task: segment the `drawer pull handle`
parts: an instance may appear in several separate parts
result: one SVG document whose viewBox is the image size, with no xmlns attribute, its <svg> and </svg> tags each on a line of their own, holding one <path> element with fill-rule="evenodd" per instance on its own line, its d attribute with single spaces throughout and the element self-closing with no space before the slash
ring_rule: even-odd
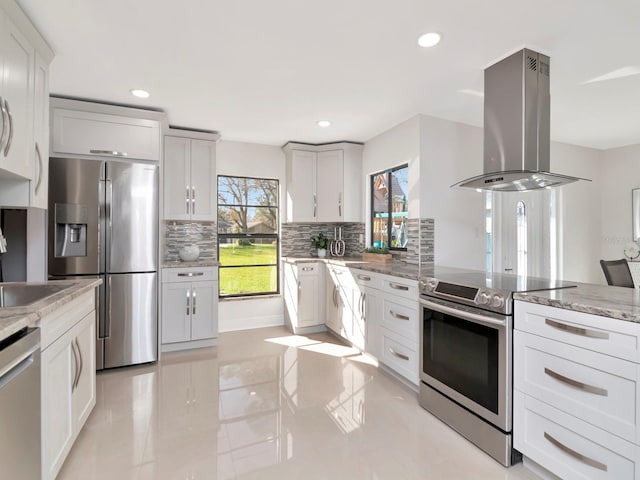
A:
<svg viewBox="0 0 640 480">
<path fill-rule="evenodd" d="M 401 320 L 409 321 L 410 319 L 410 317 L 405 315 L 399 314 L 392 310 L 388 310 L 392 317 Z"/>
<path fill-rule="evenodd" d="M 409 359 L 410 358 L 406 355 L 396 352 L 393 348 L 389 347 L 389 352 L 395 356 L 403 360 L 408 361 Z"/>
<path fill-rule="evenodd" d="M 180 277 L 191 277 L 202 276 L 205 274 L 202 272 L 190 272 L 186 273 L 178 273 L 177 275 Z"/>
<path fill-rule="evenodd" d="M 557 380 L 584 391 L 598 395 L 604 396 L 608 396 L 608 390 L 598 387 L 583 383 L 572 379 L 558 373 L 550 369 L 545 367 L 544 372 L 547 375 Z"/>
<path fill-rule="evenodd" d="M 359 274 L 358 273 L 357 278 L 364 281 L 370 281 L 372 277 L 360 274 Z"/>
<path fill-rule="evenodd" d="M 304 267 L 303 266 L 302 271 L 313 271 L 314 269 L 314 267 Z"/>
<path fill-rule="evenodd" d="M 545 321 L 546 324 L 554 328 L 565 331 L 569 333 L 592 338 L 603 339 L 609 339 L 609 333 L 592 330 L 573 326 L 569 325 L 546 318 Z"/>
<path fill-rule="evenodd" d="M 592 467 L 606 472 L 608 469 L 607 465 L 584 455 L 579 453 L 563 444 L 546 432 L 544 432 L 544 438 L 556 447 L 562 451 L 575 458 L 583 463 Z"/>
<path fill-rule="evenodd" d="M 404 285 L 400 285 L 392 282 L 389 282 L 389 286 L 393 289 L 407 291 L 409 290 L 409 287 Z"/>
<path fill-rule="evenodd" d="M 107 155 L 112 156 L 121 157 L 125 157 L 128 155 L 127 152 L 123 152 L 111 150 L 90 149 L 90 153 L 95 154 Z"/>
</svg>

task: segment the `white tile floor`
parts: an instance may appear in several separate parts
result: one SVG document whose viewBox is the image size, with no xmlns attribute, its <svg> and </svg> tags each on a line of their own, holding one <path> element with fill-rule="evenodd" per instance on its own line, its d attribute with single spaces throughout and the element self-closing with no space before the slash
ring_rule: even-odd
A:
<svg viewBox="0 0 640 480">
<path fill-rule="evenodd" d="M 374 480 L 427 479 L 529 479 L 538 478 L 520 464 L 507 470 L 418 406 L 415 393 L 370 364 L 353 349 L 341 345 L 331 336 L 324 334 L 301 337 L 292 336 L 282 327 L 222 334 L 217 348 L 165 354 L 157 365 L 120 369 L 97 374 L 97 404 L 60 473 L 59 479 L 173 480 L 220 479 L 370 479 Z"/>
</svg>

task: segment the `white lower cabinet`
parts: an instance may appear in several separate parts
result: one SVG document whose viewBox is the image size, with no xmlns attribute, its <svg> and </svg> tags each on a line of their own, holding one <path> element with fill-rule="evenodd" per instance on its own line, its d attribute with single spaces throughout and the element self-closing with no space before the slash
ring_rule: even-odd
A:
<svg viewBox="0 0 640 480">
<path fill-rule="evenodd" d="M 633 323 L 577 312 L 517 301 L 515 305 L 514 358 L 514 447 L 527 457 L 561 478 L 594 479 L 640 479 L 638 464 L 640 460 L 640 364 L 637 353 L 640 325 Z"/>
<path fill-rule="evenodd" d="M 283 261 L 284 279 L 285 316 L 287 323 L 295 334 L 313 333 L 324 329 L 325 293 L 324 263 L 318 262 L 291 263 Z"/>
<path fill-rule="evenodd" d="M 171 268 L 163 269 L 162 278 L 162 332 L 161 337 L 164 351 L 204 346 L 204 343 L 193 343 L 205 341 L 209 344 L 218 336 L 218 322 L 217 318 L 218 290 L 217 267 L 200 267 L 198 268 Z"/>
<path fill-rule="evenodd" d="M 95 293 L 90 292 L 59 312 L 55 312 L 41 321 L 42 336 L 41 373 L 42 407 L 42 478 L 46 480 L 55 478 L 63 464 L 75 440 L 95 405 L 95 333 L 96 315 L 94 303 Z"/>
</svg>

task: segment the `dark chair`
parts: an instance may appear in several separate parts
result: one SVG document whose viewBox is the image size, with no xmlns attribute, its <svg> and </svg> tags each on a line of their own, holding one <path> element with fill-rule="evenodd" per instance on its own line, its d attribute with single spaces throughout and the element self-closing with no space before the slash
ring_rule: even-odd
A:
<svg viewBox="0 0 640 480">
<path fill-rule="evenodd" d="M 607 281 L 608 285 L 615 286 L 634 288 L 634 282 L 626 259 L 622 259 L 620 260 L 614 260 L 608 261 L 604 260 L 600 260 L 600 263 Z"/>
</svg>

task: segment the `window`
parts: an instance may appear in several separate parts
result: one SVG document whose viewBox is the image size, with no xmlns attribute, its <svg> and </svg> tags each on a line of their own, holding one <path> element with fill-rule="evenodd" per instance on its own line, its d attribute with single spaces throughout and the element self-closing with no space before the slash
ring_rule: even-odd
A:
<svg viewBox="0 0 640 480">
<path fill-rule="evenodd" d="M 279 184 L 277 180 L 245 177 L 218 176 L 218 257 L 220 262 L 219 275 L 219 297 L 226 297 L 279 293 L 278 262 L 278 200 Z"/>
<path fill-rule="evenodd" d="M 525 203 L 522 201 L 518 201 L 516 208 L 516 239 L 517 275 L 527 276 L 527 215 Z"/>
<path fill-rule="evenodd" d="M 406 250 L 407 244 L 408 191 L 408 165 L 403 165 L 371 176 L 371 231 L 372 247 L 386 247 L 390 249 Z"/>
</svg>

